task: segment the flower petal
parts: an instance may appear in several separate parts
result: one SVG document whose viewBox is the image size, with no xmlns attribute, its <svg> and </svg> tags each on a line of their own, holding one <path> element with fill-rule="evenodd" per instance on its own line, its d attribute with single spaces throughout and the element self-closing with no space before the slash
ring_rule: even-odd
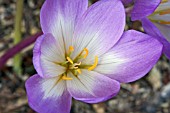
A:
<svg viewBox="0 0 170 113">
<path fill-rule="evenodd" d="M 170 31 L 169 33 L 170 28 L 169 26 L 157 24 L 155 22 L 155 25 L 150 21 L 146 18 L 144 18 L 140 21 L 142 21 L 142 25 L 146 33 L 147 33 L 155 38 L 160 41 L 163 45 L 163 51 L 166 56 L 170 59 Z"/>
<path fill-rule="evenodd" d="M 26 81 L 26 89 L 28 97 L 28 101 L 31 108 L 32 108 L 39 113 L 68 113 L 70 112 L 71 102 L 71 97 L 67 91 L 66 90 L 66 85 L 65 81 L 61 81 L 56 84 L 58 78 L 54 78 L 46 79 L 41 78 L 39 75 L 34 75 Z"/>
<path fill-rule="evenodd" d="M 46 0 L 41 10 L 40 16 L 41 24 L 42 29 L 44 33 L 52 33 L 55 38 L 59 38 L 60 45 L 64 50 L 64 43 L 68 42 L 67 43 L 66 48 L 68 48 L 67 45 L 69 46 L 71 42 L 72 39 L 75 26 L 76 23 L 78 18 L 80 18 L 82 15 L 86 10 L 88 6 L 88 0 L 51 0 Z"/>
<path fill-rule="evenodd" d="M 134 7 L 131 14 L 131 17 L 133 21 L 142 19 L 143 18 L 148 16 L 154 12 L 159 5 L 161 1 L 162 0 L 135 0 Z"/>
<path fill-rule="evenodd" d="M 74 58 L 85 48 L 87 48 L 89 50 L 89 54 L 85 60 L 87 60 L 85 62 L 92 60 L 94 60 L 95 55 L 97 55 L 99 56 L 105 52 L 113 46 L 120 38 L 123 32 L 125 24 L 125 13 L 124 8 L 120 0 L 102 0 L 97 2 L 91 6 L 89 8 L 84 14 L 78 23 L 75 29 L 75 34 L 73 38 L 73 46 L 75 47 L 75 51 L 72 55 L 73 59 Z"/>
<path fill-rule="evenodd" d="M 127 5 L 133 2 L 133 0 L 121 0 L 124 5 Z"/>
<path fill-rule="evenodd" d="M 33 63 L 36 70 L 41 77 L 52 77 L 57 76 L 61 74 L 65 71 L 65 68 L 57 64 L 56 62 L 64 62 L 65 60 L 64 54 L 60 47 L 59 46 L 58 42 L 55 39 L 51 34 L 45 34 L 41 36 L 40 36 L 35 43 L 34 49 L 33 52 Z"/>
<path fill-rule="evenodd" d="M 159 6 L 156 10 L 156 12 L 162 11 L 170 8 L 170 0 L 162 0 L 161 4 Z"/>
<path fill-rule="evenodd" d="M 81 74 L 77 77 L 75 77 L 72 73 L 68 73 L 70 74 L 68 75 L 74 79 L 70 81 L 67 81 L 67 86 L 68 90 L 70 93 L 75 99 L 83 101 L 89 103 L 95 103 L 107 100 L 108 99 L 109 99 L 117 94 L 120 88 L 120 83 L 107 77 L 103 75 L 92 71 L 82 70 L 82 74 Z"/>
<path fill-rule="evenodd" d="M 167 40 L 169 43 L 170 41 L 170 26 L 156 23 L 154 23 L 157 28 L 159 29 L 162 34 Z M 169 16 L 170 16 L 170 15 L 169 14 Z"/>
<path fill-rule="evenodd" d="M 98 65 L 95 69 L 94 71 L 97 71 L 98 73 L 107 74 L 106 76 L 107 76 L 120 82 L 125 82 L 125 83 L 134 81 L 142 77 L 149 72 L 151 68 L 155 65 L 159 58 L 162 52 L 162 44 L 161 44 L 156 40 L 150 36 L 147 35 L 133 30 L 131 30 L 126 32 L 125 32 L 120 41 L 107 53 L 101 57 L 99 57 L 100 61 Z"/>
</svg>

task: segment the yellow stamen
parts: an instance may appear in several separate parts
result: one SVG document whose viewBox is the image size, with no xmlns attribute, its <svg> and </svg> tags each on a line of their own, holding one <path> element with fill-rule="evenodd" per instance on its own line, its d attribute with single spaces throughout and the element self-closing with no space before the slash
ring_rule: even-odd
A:
<svg viewBox="0 0 170 113">
<path fill-rule="evenodd" d="M 170 9 L 166 9 L 168 10 L 161 11 L 159 14 L 161 15 L 170 14 Z"/>
<path fill-rule="evenodd" d="M 84 49 L 84 50 L 86 53 L 84 56 L 85 59 L 87 57 L 89 52 L 87 48 Z"/>
<path fill-rule="evenodd" d="M 74 51 L 74 47 L 72 46 L 69 47 L 69 52 L 73 52 Z"/>
<path fill-rule="evenodd" d="M 72 62 L 71 58 L 67 57 L 66 59 L 72 64 L 73 64 L 73 60 Z"/>
<path fill-rule="evenodd" d="M 88 69 L 90 72 L 92 70 L 97 66 L 98 62 L 98 58 L 99 57 L 95 56 L 95 61 L 93 65 L 89 68 Z"/>
<path fill-rule="evenodd" d="M 72 78 L 71 77 L 67 77 L 65 73 L 62 77 L 63 80 L 72 80 Z"/>
<path fill-rule="evenodd" d="M 70 46 L 68 51 L 68 55 L 66 56 L 70 56 L 74 50 L 74 47 L 72 46 Z"/>
<path fill-rule="evenodd" d="M 161 3 L 165 3 L 169 1 L 167 0 L 162 0 Z"/>
<path fill-rule="evenodd" d="M 75 70 L 80 74 L 81 74 L 81 70 L 79 69 Z"/>
<path fill-rule="evenodd" d="M 164 25 L 169 24 L 170 24 L 170 21 L 161 21 L 158 23 L 162 24 L 166 24 Z"/>
</svg>

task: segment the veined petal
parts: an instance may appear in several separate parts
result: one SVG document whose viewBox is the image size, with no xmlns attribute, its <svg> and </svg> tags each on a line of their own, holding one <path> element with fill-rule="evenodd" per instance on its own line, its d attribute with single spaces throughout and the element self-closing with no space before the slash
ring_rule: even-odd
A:
<svg viewBox="0 0 170 113">
<path fill-rule="evenodd" d="M 57 83 L 59 77 L 58 77 L 47 79 L 42 78 L 38 75 L 34 75 L 26 81 L 26 88 L 28 99 L 28 100 L 30 107 L 39 113 L 68 113 L 70 112 L 71 104 L 71 97 L 67 91 L 66 89 L 66 85 L 65 81 L 61 81 Z"/>
<path fill-rule="evenodd" d="M 170 34 L 169 32 L 170 28 L 169 26 L 157 24 L 155 22 L 155 25 L 150 21 L 146 18 L 144 18 L 140 21 L 142 21 L 142 25 L 146 33 L 147 33 L 155 38 L 160 41 L 163 45 L 163 51 L 168 58 L 170 59 Z"/>
<path fill-rule="evenodd" d="M 95 69 L 94 71 L 97 71 L 98 73 L 107 74 L 106 76 L 107 76 L 120 82 L 124 82 L 125 83 L 134 81 L 142 77 L 149 72 L 151 68 L 155 65 L 159 58 L 162 52 L 162 44 L 155 39 L 148 35 L 132 30 L 125 32 L 120 41 L 107 53 L 98 59 L 101 59 L 98 65 Z"/>
<path fill-rule="evenodd" d="M 169 26 L 167 25 L 160 24 L 156 23 L 154 23 L 157 28 L 159 29 L 162 34 L 168 41 L 169 43 L 170 41 L 170 24 Z M 169 16 L 170 16 L 170 15 L 169 14 Z M 170 20 L 170 19 L 169 18 L 169 20 Z"/>
<path fill-rule="evenodd" d="M 151 21 L 163 24 L 168 24 L 166 25 L 170 24 L 170 0 L 162 0 L 162 2 L 161 3 L 153 14 L 147 17 L 151 20 Z"/>
<path fill-rule="evenodd" d="M 142 19 L 143 18 L 148 16 L 154 12 L 155 10 L 159 5 L 161 1 L 162 0 L 135 0 L 134 7 L 131 14 L 131 17 L 133 21 Z"/>
<path fill-rule="evenodd" d="M 159 11 L 165 10 L 170 8 L 170 0 L 165 1 L 167 0 L 162 0 L 160 1 L 164 1 L 166 2 L 162 2 L 156 10 L 156 12 L 161 12 Z"/>
<path fill-rule="evenodd" d="M 162 21 L 164 21 L 167 22 L 165 21 L 170 22 L 170 14 L 165 15 L 161 15 L 161 16 L 158 14 L 154 14 L 156 15 L 149 16 L 149 19 L 156 21 L 159 21 L 157 22 Z"/>
<path fill-rule="evenodd" d="M 88 9 L 84 14 L 76 26 L 75 30 L 75 34 L 73 38 L 73 45 L 75 48 L 75 50 L 71 57 L 75 58 L 77 54 L 78 54 L 85 48 L 87 48 L 89 50 L 89 54 L 85 60 L 86 64 L 88 60 L 88 62 L 92 63 L 91 62 L 90 60 L 94 60 L 94 58 L 96 55 L 98 56 L 102 54 L 112 47 L 120 38 L 123 32 L 125 24 L 125 13 L 124 8 L 120 0 L 102 0 L 97 2 L 88 8 Z"/>
<path fill-rule="evenodd" d="M 78 100 L 80 100 L 89 103 L 95 103 L 99 102 L 104 101 L 111 98 L 117 94 L 120 88 L 120 83 L 107 77 L 101 74 L 91 71 L 86 70 L 82 70 L 82 74 L 81 74 L 77 77 L 76 77 L 71 73 L 68 74 L 69 76 L 73 78 L 73 80 L 69 81 L 67 81 L 67 86 L 69 93 L 70 91 L 71 96 Z"/>
<path fill-rule="evenodd" d="M 155 36 L 163 37 L 163 35 L 161 33 L 156 27 L 149 19 L 145 18 L 144 18 L 142 19 L 141 20 L 143 29 L 144 27 L 145 32 L 152 36 L 157 37 Z"/>
<path fill-rule="evenodd" d="M 61 49 L 58 43 L 55 39 L 51 34 L 45 34 L 41 36 L 40 36 L 35 43 L 35 44 L 33 52 L 33 63 L 36 70 L 41 77 L 46 77 L 44 78 L 57 76 L 61 74 L 65 71 L 65 68 L 57 64 L 58 62 L 62 62 L 65 61 L 65 60 L 63 55 L 64 53 Z"/>
<path fill-rule="evenodd" d="M 133 2 L 133 0 L 121 0 L 124 5 L 127 5 Z"/>
<path fill-rule="evenodd" d="M 88 6 L 88 0 L 51 0 L 46 0 L 41 10 L 40 17 L 41 26 L 44 33 L 52 33 L 55 38 L 59 38 L 58 39 L 63 50 L 65 49 L 64 46 L 65 45 L 67 49 L 70 46 L 72 39 L 75 26 L 76 22 L 77 22 L 78 18 L 80 18 L 87 8 Z M 69 44 L 64 44 L 67 43 Z"/>
</svg>

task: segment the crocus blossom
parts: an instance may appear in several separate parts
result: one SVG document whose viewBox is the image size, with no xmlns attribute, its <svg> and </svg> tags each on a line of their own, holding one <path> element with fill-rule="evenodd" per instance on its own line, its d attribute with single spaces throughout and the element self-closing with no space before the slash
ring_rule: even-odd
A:
<svg viewBox="0 0 170 113">
<path fill-rule="evenodd" d="M 70 113 L 71 101 L 72 97 L 79 100 L 89 103 L 97 103 L 111 98 L 119 92 L 120 87 L 120 83 L 125 83 L 134 81 L 144 76 L 155 64 L 159 58 L 162 52 L 162 44 L 150 36 L 133 30 L 127 31 L 123 33 L 125 25 L 125 12 L 121 0 L 102 0 L 92 5 L 88 8 L 88 0 L 46 0 L 41 10 L 40 17 L 42 30 L 44 34 L 38 38 L 35 44 L 33 52 L 33 60 L 34 66 L 38 74 L 31 76 L 26 82 L 26 88 L 29 104 L 33 109 L 39 113 Z"/>
<path fill-rule="evenodd" d="M 135 0 L 134 5 L 134 7 L 131 14 L 132 20 L 141 20 L 142 24 L 142 25 L 144 29 L 148 34 L 153 36 L 159 40 L 164 46 L 163 51 L 168 58 L 170 59 L 170 0 Z"/>
</svg>

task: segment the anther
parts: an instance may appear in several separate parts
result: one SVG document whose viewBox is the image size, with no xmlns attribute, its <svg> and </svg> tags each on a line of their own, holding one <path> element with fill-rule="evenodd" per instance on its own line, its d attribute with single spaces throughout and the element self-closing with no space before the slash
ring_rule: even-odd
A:
<svg viewBox="0 0 170 113">
<path fill-rule="evenodd" d="M 158 23 L 162 24 L 166 24 L 164 25 L 169 24 L 170 24 L 170 21 L 161 21 Z"/>
<path fill-rule="evenodd" d="M 87 48 L 84 48 L 85 53 L 86 52 L 84 56 L 85 59 L 87 57 L 89 52 Z"/>
<path fill-rule="evenodd" d="M 95 56 L 95 60 L 94 64 L 90 67 L 88 69 L 90 72 L 92 70 L 97 66 L 98 62 L 98 58 L 99 57 Z"/>
<path fill-rule="evenodd" d="M 72 62 L 71 58 L 67 57 L 66 59 L 72 64 L 73 64 L 73 60 Z"/>
<path fill-rule="evenodd" d="M 72 46 L 69 47 L 68 56 L 70 56 L 74 50 L 74 47 Z"/>
<path fill-rule="evenodd" d="M 161 11 L 159 14 L 161 15 L 170 14 L 170 9 L 166 9 L 168 10 Z"/>
<path fill-rule="evenodd" d="M 81 74 L 81 70 L 79 69 L 75 70 L 80 74 Z"/>
<path fill-rule="evenodd" d="M 162 0 L 161 3 L 165 3 L 169 1 L 167 0 Z"/>
<path fill-rule="evenodd" d="M 67 77 L 65 73 L 62 77 L 63 80 L 72 80 L 72 78 L 71 77 Z"/>
<path fill-rule="evenodd" d="M 72 46 L 69 47 L 69 52 L 73 52 L 74 51 L 74 47 Z"/>
</svg>

